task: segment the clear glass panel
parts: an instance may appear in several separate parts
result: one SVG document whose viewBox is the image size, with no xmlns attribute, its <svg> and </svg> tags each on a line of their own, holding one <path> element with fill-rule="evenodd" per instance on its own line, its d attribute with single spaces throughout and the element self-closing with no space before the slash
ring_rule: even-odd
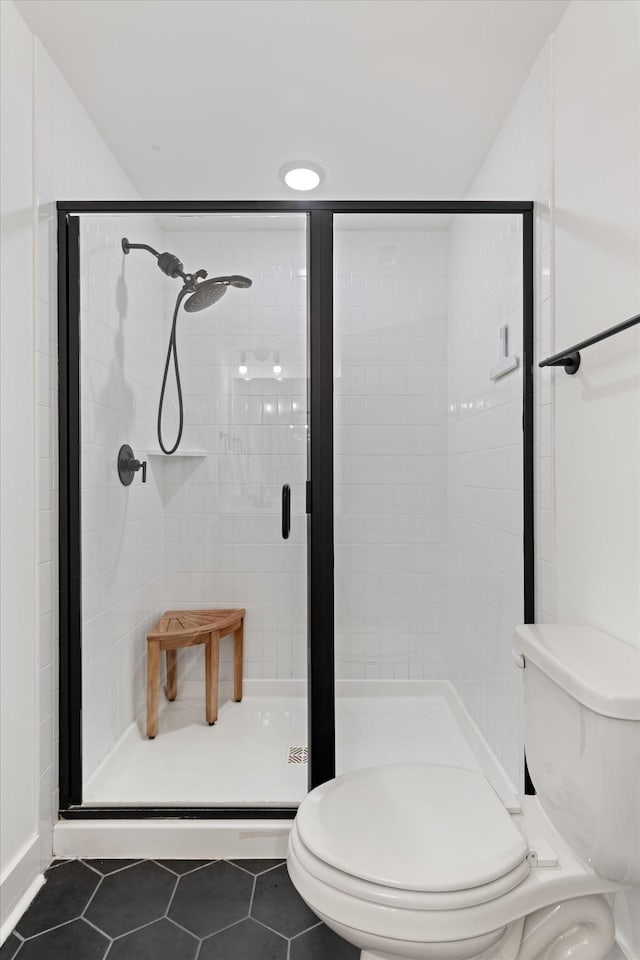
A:
<svg viewBox="0 0 640 960">
<path fill-rule="evenodd" d="M 289 762 L 289 748 L 306 747 L 306 527 L 305 498 L 307 427 L 306 314 L 306 244 L 304 216 L 139 216 L 81 218 L 82 576 L 83 640 L 83 754 L 84 802 L 92 804 L 211 805 L 295 805 L 306 792 L 306 764 Z M 147 637 L 165 610 L 244 609 L 243 702 L 233 702 L 234 645 L 231 636 L 220 639 L 218 720 L 210 727 L 205 712 L 205 645 L 177 650 L 177 700 L 165 699 L 163 661 L 158 732 L 152 741 L 146 737 Z M 252 278 L 251 288 L 226 286 L 224 296 L 200 312 L 179 312 L 176 337 L 184 402 L 184 430 L 179 448 L 169 457 L 161 452 L 156 432 L 158 403 L 176 297 L 183 283 L 160 272 L 155 257 L 145 250 L 121 251 L 122 238 L 176 254 L 187 273 L 205 268 L 210 278 L 238 274 Z M 171 363 L 163 417 L 165 446 L 173 446 L 178 420 L 178 400 Z M 146 484 L 139 470 L 128 487 L 121 484 L 116 467 L 118 451 L 125 442 L 146 466 Z M 292 490 L 291 538 L 281 538 L 281 487 L 287 482 Z"/>
<path fill-rule="evenodd" d="M 521 217 L 515 215 L 385 216 L 372 218 L 336 216 L 335 253 L 335 403 L 337 774 L 380 762 L 425 761 L 468 766 L 490 765 L 484 737 L 515 783 L 520 781 L 522 754 L 518 677 L 509 654 L 513 627 L 523 616 L 522 509 L 522 279 Z M 501 327 L 508 326 L 506 349 Z"/>
</svg>

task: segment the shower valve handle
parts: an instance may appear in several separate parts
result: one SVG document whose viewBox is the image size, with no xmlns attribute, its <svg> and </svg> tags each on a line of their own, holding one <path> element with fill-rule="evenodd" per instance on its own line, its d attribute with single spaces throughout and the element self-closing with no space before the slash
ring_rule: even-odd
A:
<svg viewBox="0 0 640 960">
<path fill-rule="evenodd" d="M 140 461 L 137 459 L 133 459 L 129 464 L 129 468 L 134 472 L 136 472 L 142 468 L 142 482 L 146 484 L 147 461 Z"/>
<path fill-rule="evenodd" d="M 117 460 L 117 468 L 120 481 L 125 486 L 130 485 L 137 471 L 142 470 L 142 482 L 146 484 L 147 462 L 138 460 L 135 456 L 132 449 L 128 444 L 124 444 L 119 450 Z"/>
</svg>

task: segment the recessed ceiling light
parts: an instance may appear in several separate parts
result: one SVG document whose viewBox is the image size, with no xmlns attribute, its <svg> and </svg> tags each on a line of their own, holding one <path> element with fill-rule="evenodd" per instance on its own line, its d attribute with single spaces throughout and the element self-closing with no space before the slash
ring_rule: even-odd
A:
<svg viewBox="0 0 640 960">
<path fill-rule="evenodd" d="M 321 183 L 324 178 L 324 170 L 319 165 L 309 161 L 296 161 L 284 165 L 280 170 L 280 176 L 288 187 L 297 191 L 309 191 L 314 189 Z"/>
</svg>

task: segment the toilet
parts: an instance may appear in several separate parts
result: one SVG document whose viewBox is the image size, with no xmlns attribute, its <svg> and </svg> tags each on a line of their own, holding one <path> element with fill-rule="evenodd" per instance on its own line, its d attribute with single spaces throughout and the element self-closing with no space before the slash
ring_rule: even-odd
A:
<svg viewBox="0 0 640 960">
<path fill-rule="evenodd" d="M 290 836 L 287 862 L 291 880 L 306 903 L 331 929 L 361 950 L 361 960 L 605 960 L 614 942 L 612 894 L 640 880 L 640 651 L 594 629 L 580 626 L 542 625 L 517 628 L 513 655 L 523 670 L 526 756 L 537 796 L 522 796 L 520 813 L 509 813 L 482 772 L 426 763 L 388 764 L 347 773 L 314 789 L 301 803 Z"/>
</svg>

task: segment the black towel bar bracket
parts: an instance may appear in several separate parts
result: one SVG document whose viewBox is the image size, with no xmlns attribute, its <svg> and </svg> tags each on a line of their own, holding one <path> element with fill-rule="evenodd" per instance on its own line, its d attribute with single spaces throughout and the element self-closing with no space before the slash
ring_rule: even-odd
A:
<svg viewBox="0 0 640 960">
<path fill-rule="evenodd" d="M 640 323 L 640 313 L 602 332 L 584 340 L 539 362 L 539 367 L 553 366 L 551 367 L 563 366 L 567 374 L 573 375 L 578 371 L 581 361 L 580 351 L 587 347 L 606 339 L 635 325 Z"/>
</svg>

